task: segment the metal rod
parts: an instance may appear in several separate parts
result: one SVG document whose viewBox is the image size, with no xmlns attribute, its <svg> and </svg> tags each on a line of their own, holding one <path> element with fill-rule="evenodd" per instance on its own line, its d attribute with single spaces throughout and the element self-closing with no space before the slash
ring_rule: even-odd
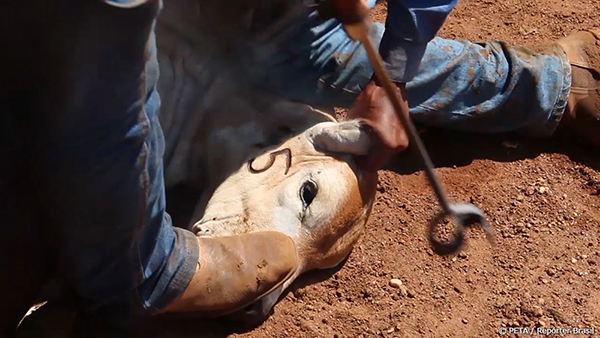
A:
<svg viewBox="0 0 600 338">
<path fill-rule="evenodd" d="M 412 145 L 414 145 L 423 162 L 425 168 L 425 172 L 436 195 L 441 206 L 446 214 L 452 213 L 448 199 L 435 173 L 433 164 L 419 135 L 415 127 L 410 118 L 401 113 L 402 109 L 400 102 L 396 95 L 396 87 L 392 82 L 386 70 L 382 59 L 368 33 L 368 27 L 365 23 L 363 29 L 367 32 L 361 35 L 360 41 L 366 50 L 371 64 L 380 83 L 386 92 L 398 116 L 406 129 Z"/>
</svg>

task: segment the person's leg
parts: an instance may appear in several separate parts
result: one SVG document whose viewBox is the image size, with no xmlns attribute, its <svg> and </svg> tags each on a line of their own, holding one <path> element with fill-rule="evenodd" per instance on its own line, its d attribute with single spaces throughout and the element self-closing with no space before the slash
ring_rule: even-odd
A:
<svg viewBox="0 0 600 338">
<path fill-rule="evenodd" d="M 190 232 L 173 228 L 165 211 L 161 158 L 164 141 L 157 120 L 158 96 L 154 87 L 146 88 L 144 68 L 150 56 L 147 44 L 152 25 L 159 8 L 159 1 L 153 0 L 139 7 L 126 10 L 110 6 L 99 1 L 61 1 L 50 4 L 32 2 L 37 5 L 35 28 L 21 26 L 23 30 L 36 29 L 41 38 L 28 42 L 38 57 L 31 57 L 30 67 L 37 69 L 29 80 L 36 90 L 36 111 L 30 118 L 32 177 L 39 198 L 56 235 L 55 247 L 58 253 L 59 273 L 68 288 L 84 301 L 87 309 L 93 310 L 127 298 L 138 313 L 153 313 L 170 303 L 183 292 L 195 271 L 198 259 L 197 239 Z"/>
<path fill-rule="evenodd" d="M 111 6 L 100 1 L 63 0 L 51 2 L 44 1 L 12 2 L 1 10 L 2 23 L 11 28 L 2 31 L 8 46 L 14 47 L 15 53 L 2 53 L 0 89 L 10 88 L 12 79 L 19 79 L 20 85 L 16 90 L 0 91 L 0 97 L 10 97 L 13 103 L 13 117 L 25 126 L 17 131 L 28 134 L 3 135 L 2 147 L 19 154 L 13 143 L 24 138 L 27 142 L 24 178 L 31 184 L 23 186 L 35 207 L 46 217 L 41 227 L 53 236 L 44 239 L 57 255 L 57 273 L 64 285 L 81 305 L 83 316 L 119 325 L 130 325 L 143 315 L 175 311 L 199 311 L 226 310 L 248 305 L 291 277 L 297 267 L 296 249 L 292 240 L 284 234 L 269 232 L 219 238 L 198 239 L 191 231 L 173 227 L 165 208 L 163 165 L 164 140 L 158 118 L 160 102 L 156 87 L 158 68 L 152 27 L 160 7 L 160 0 L 149 0 L 139 7 L 126 9 Z M 15 283 L 16 266 L 4 273 L 9 283 Z M 10 234 L 16 245 L 33 246 Z M 18 304 L 30 302 L 30 297 L 23 295 Z"/>
<path fill-rule="evenodd" d="M 564 51 L 557 46 L 550 46 L 538 50 L 508 45 L 502 42 L 486 42 L 478 44 L 467 41 L 461 41 L 436 38 L 429 44 L 418 74 L 407 86 L 407 93 L 411 108 L 411 116 L 415 122 L 428 126 L 433 126 L 472 132 L 491 133 L 520 131 L 532 136 L 549 136 L 554 132 L 564 112 L 571 82 L 570 67 Z"/>
<path fill-rule="evenodd" d="M 415 122 L 425 125 L 467 131 L 489 133 L 518 131 L 537 136 L 550 135 L 555 129 L 564 111 L 571 82 L 571 74 L 569 61 L 564 51 L 556 45 L 543 48 L 518 47 L 495 41 L 476 43 L 465 41 L 436 38 L 430 42 L 417 75 L 407 86 L 411 117 Z M 290 99 L 326 106 L 350 107 L 355 97 L 372 76 L 372 70 L 365 52 L 360 44 L 349 39 L 341 26 L 335 20 L 319 21 L 313 13 L 300 19 L 298 26 L 303 27 L 290 35 L 289 29 L 281 33 L 287 36 L 286 42 L 279 45 L 277 57 L 266 63 L 270 73 L 267 83 L 271 82 L 271 90 Z M 374 41 L 379 42 L 384 32 L 384 25 L 376 23 L 371 33 Z"/>
</svg>

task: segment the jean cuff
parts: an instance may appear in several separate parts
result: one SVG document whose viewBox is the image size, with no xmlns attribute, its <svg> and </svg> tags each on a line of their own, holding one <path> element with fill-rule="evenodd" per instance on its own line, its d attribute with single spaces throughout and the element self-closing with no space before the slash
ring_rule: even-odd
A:
<svg viewBox="0 0 600 338">
<path fill-rule="evenodd" d="M 572 73 L 571 66 L 565 51 L 560 46 L 556 45 L 556 54 L 560 61 L 560 73 L 565 75 L 562 78 L 562 83 L 557 83 L 555 87 L 558 89 L 556 100 L 545 124 L 535 131 L 530 131 L 530 136 L 545 137 L 551 136 L 556 130 L 565 112 L 572 82 Z"/>
<path fill-rule="evenodd" d="M 174 274 L 170 276 L 171 279 L 165 292 L 161 297 L 159 301 L 154 302 L 151 307 L 146 310 L 151 314 L 155 314 L 164 309 L 174 301 L 181 296 L 188 286 L 196 270 L 199 259 L 199 250 L 197 237 L 190 231 L 185 229 L 174 227 L 175 237 L 175 247 L 168 263 L 171 266 L 179 266 Z"/>
</svg>

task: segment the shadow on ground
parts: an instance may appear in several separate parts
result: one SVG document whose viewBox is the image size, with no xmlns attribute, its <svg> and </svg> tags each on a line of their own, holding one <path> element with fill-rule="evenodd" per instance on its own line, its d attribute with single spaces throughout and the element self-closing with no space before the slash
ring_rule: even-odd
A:
<svg viewBox="0 0 600 338">
<path fill-rule="evenodd" d="M 588 143 L 579 139 L 567 132 L 558 132 L 552 138 L 534 139 L 512 134 L 485 135 L 433 129 L 427 129 L 421 132 L 421 137 L 436 168 L 458 167 L 467 166 L 475 160 L 484 159 L 501 162 L 510 162 L 534 158 L 543 153 L 557 153 L 565 155 L 574 161 L 588 166 L 600 172 L 600 152 L 594 147 Z M 402 175 L 410 174 L 423 170 L 423 164 L 416 152 L 412 148 L 389 161 L 384 169 L 392 171 Z"/>
</svg>

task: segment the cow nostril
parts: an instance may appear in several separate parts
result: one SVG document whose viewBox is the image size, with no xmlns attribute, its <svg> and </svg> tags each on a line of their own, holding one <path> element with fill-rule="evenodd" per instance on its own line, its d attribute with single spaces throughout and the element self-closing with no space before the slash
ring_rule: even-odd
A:
<svg viewBox="0 0 600 338">
<path fill-rule="evenodd" d="M 194 228 L 194 231 L 197 236 L 202 236 L 209 235 L 211 234 L 211 230 L 206 228 L 198 227 L 198 226 Z"/>
</svg>

